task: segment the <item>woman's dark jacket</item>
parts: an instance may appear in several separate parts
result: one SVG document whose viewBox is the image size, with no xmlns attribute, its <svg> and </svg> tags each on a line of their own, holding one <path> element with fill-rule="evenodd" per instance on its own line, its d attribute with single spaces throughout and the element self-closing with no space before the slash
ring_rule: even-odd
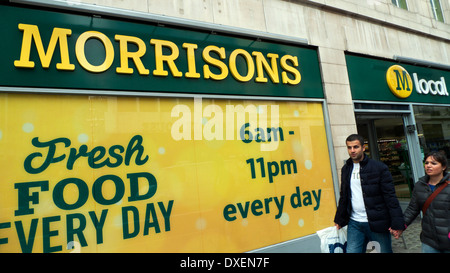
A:
<svg viewBox="0 0 450 273">
<path fill-rule="evenodd" d="M 420 237 L 422 242 L 438 250 L 450 250 L 450 199 L 450 184 L 436 196 L 423 216 L 422 223 L 422 231 Z M 418 216 L 423 206 L 427 199 L 432 193 L 431 189 L 428 184 L 429 176 L 427 175 L 419 179 L 414 188 L 410 203 L 405 212 L 405 221 L 406 225 L 410 225 L 413 220 Z M 444 185 L 445 181 L 450 179 L 450 173 L 444 173 L 444 178 L 436 185 L 435 189 Z"/>
<path fill-rule="evenodd" d="M 360 163 L 360 176 L 361 186 L 363 194 L 363 198 L 370 228 L 374 232 L 386 232 L 391 228 L 394 230 L 405 230 L 403 215 L 400 205 L 396 196 L 392 177 L 387 166 L 383 163 L 369 158 L 365 153 L 364 158 Z M 353 162 L 350 158 L 342 168 L 340 197 L 337 210 L 334 221 L 336 223 L 342 227 L 348 225 L 352 210 L 351 197 L 350 180 L 353 167 Z"/>
</svg>

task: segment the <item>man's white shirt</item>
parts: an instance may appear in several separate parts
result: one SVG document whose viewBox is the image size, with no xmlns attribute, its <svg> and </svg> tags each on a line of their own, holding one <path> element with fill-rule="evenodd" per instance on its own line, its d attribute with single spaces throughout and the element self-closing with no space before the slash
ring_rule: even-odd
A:
<svg viewBox="0 0 450 273">
<path fill-rule="evenodd" d="M 358 222 L 368 222 L 368 220 L 364 202 L 361 184 L 360 175 L 360 163 L 353 163 L 353 170 L 351 176 L 350 182 L 351 192 L 351 196 L 352 208 L 351 219 Z"/>
</svg>

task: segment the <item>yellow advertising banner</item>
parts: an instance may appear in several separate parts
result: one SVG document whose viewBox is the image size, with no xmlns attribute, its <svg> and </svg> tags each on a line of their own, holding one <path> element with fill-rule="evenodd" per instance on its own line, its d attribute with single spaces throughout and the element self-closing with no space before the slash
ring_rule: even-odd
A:
<svg viewBox="0 0 450 273">
<path fill-rule="evenodd" d="M 228 100 L 197 98 L 169 98 L 26 94 L 0 94 L 0 252 L 244 252 L 312 234 L 332 224 L 336 206 L 322 107 L 322 103 L 282 101 Z"/>
</svg>

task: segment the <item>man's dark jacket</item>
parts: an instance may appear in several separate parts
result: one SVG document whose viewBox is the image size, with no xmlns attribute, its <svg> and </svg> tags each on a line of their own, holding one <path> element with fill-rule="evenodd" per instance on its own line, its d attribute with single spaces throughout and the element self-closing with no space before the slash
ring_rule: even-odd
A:
<svg viewBox="0 0 450 273">
<path fill-rule="evenodd" d="M 387 166 L 383 163 L 369 158 L 365 153 L 364 158 L 360 163 L 360 179 L 364 202 L 370 228 L 374 232 L 382 233 L 388 231 L 390 227 L 394 230 L 404 230 L 405 228 L 402 210 L 396 196 L 392 177 Z M 350 181 L 353 168 L 353 162 L 350 158 L 342 168 L 340 197 L 337 210 L 334 221 L 336 223 L 342 227 L 348 225 L 352 210 Z"/>
</svg>

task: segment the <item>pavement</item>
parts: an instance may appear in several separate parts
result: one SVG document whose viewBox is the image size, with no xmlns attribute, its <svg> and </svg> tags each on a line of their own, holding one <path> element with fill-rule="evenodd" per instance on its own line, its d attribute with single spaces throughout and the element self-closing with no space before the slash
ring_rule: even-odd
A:
<svg viewBox="0 0 450 273">
<path fill-rule="evenodd" d="M 402 234 L 402 236 L 398 239 L 392 238 L 392 248 L 394 253 L 421 253 L 421 243 L 420 239 L 421 225 L 421 219 L 419 215 L 408 227 Z"/>
</svg>

